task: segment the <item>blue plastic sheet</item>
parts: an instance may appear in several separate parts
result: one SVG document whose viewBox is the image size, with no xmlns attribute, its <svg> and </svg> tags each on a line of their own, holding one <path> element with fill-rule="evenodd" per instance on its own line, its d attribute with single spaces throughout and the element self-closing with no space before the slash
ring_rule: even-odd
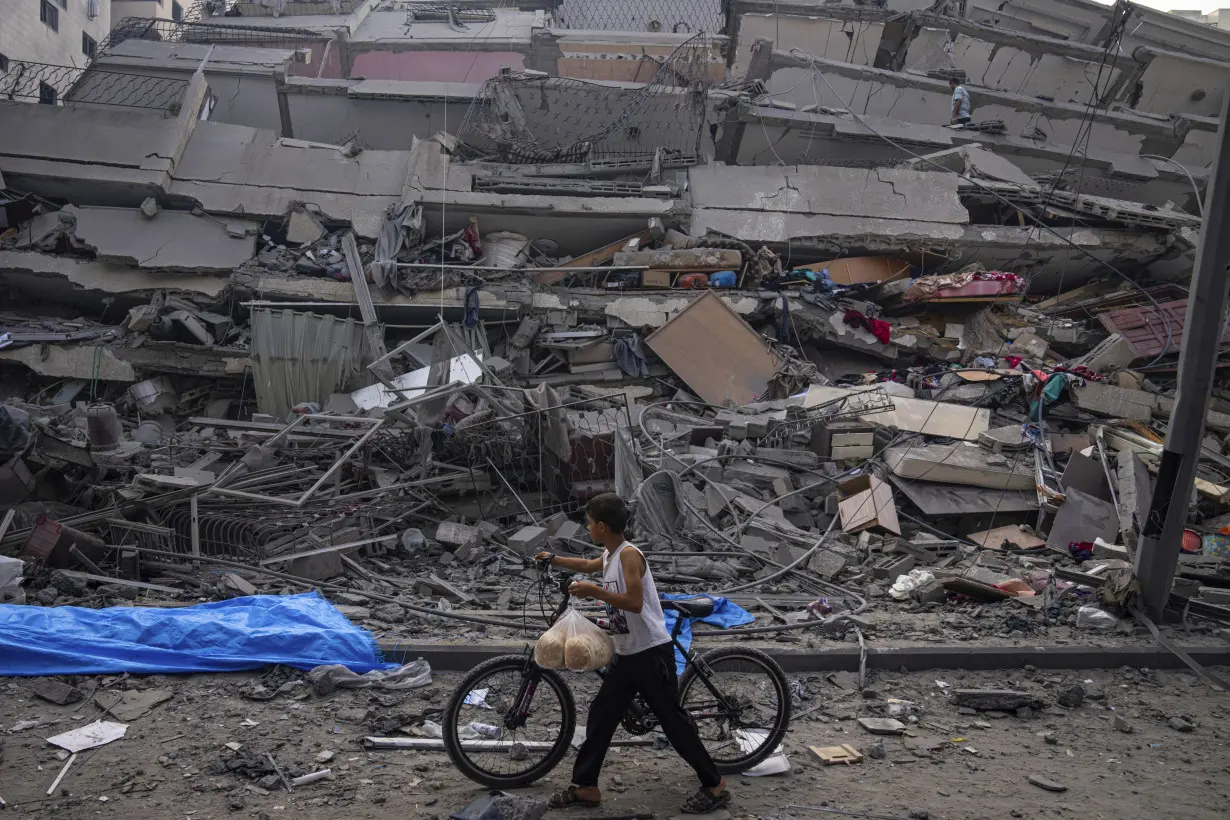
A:
<svg viewBox="0 0 1230 820">
<path fill-rule="evenodd" d="M 726 598 L 709 595 L 664 594 L 662 598 L 666 600 L 682 600 L 700 598 L 711 598 L 715 603 L 714 613 L 700 621 L 704 623 L 724 629 L 745 625 L 754 622 L 754 616 Z M 679 642 L 686 648 L 690 648 L 692 640 L 691 622 L 697 619 L 687 618 L 679 635 Z M 672 633 L 680 613 L 674 610 L 664 610 L 667 632 Z M 686 665 L 686 659 L 677 647 L 675 653 L 677 673 L 682 675 Z"/>
<path fill-rule="evenodd" d="M 75 607 L 0 606 L 0 676 L 35 676 L 65 674 L 134 673 L 140 674 L 241 671 L 279 663 L 306 670 L 324 664 L 341 664 L 358 673 L 395 666 L 384 661 L 371 633 L 355 626 L 317 592 L 286 596 L 251 596 L 181 608 L 118 607 L 98 610 Z"/>
</svg>

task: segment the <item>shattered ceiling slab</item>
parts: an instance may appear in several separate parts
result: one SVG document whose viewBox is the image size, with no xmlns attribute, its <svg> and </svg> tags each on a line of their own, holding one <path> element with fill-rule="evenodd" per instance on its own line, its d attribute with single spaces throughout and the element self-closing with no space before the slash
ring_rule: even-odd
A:
<svg viewBox="0 0 1230 820">
<path fill-rule="evenodd" d="M 808 236 L 875 234 L 940 239 L 959 239 L 970 218 L 958 195 L 958 178 L 952 174 L 891 168 L 866 169 L 820 166 L 706 166 L 689 169 L 689 182 L 693 206 L 691 234 L 720 233 L 748 241 L 781 242 Z"/>
<path fill-rule="evenodd" d="M 224 221 L 183 211 L 160 211 L 151 219 L 136 209 L 68 206 L 60 212 L 75 220 L 75 236 L 94 249 L 99 259 L 146 269 L 197 272 L 230 271 L 251 258 L 255 252 L 255 237 L 259 232 L 260 222 L 229 218 Z"/>
</svg>

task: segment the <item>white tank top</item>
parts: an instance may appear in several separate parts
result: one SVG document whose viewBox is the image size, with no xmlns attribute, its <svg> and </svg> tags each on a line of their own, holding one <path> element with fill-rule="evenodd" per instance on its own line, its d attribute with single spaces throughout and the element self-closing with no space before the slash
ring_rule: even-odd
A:
<svg viewBox="0 0 1230 820">
<path fill-rule="evenodd" d="M 604 589 L 620 593 L 626 593 L 627 587 L 620 556 L 625 549 L 635 551 L 646 565 L 642 581 L 642 608 L 640 614 L 606 606 L 615 633 L 612 637 L 617 655 L 631 655 L 670 642 L 671 638 L 665 627 L 665 619 L 652 574 L 641 552 L 633 545 L 625 541 L 613 554 L 603 550 L 603 565 L 602 580 Z"/>
</svg>

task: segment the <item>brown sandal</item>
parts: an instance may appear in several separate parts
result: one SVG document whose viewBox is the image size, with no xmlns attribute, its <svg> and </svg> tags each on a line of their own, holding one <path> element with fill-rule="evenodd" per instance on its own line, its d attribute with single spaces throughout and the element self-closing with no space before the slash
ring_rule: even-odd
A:
<svg viewBox="0 0 1230 820">
<path fill-rule="evenodd" d="M 600 801 L 588 800 L 581 798 L 577 795 L 575 786 L 569 786 L 568 788 L 551 796 L 548 801 L 548 808 L 553 809 L 557 809 L 573 807 L 594 808 L 600 806 Z"/>
</svg>

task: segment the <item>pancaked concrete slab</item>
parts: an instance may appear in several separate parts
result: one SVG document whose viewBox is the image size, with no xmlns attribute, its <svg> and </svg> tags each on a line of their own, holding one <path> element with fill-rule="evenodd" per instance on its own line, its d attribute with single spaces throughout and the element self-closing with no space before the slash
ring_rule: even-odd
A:
<svg viewBox="0 0 1230 820">
<path fill-rule="evenodd" d="M 226 288 L 229 280 L 226 276 L 205 276 L 189 274 L 154 273 L 115 263 L 58 256 L 31 251 L 0 251 L 0 269 L 4 269 L 6 280 L 25 290 L 55 288 L 58 282 L 62 287 L 86 294 L 130 294 L 147 297 L 157 291 L 174 291 L 214 298 Z M 58 297 L 50 297 L 47 301 L 65 301 Z"/>
<path fill-rule="evenodd" d="M 99 259 L 146 269 L 206 272 L 230 271 L 252 257 L 255 252 L 255 237 L 260 231 L 260 222 L 230 218 L 224 221 L 183 211 L 164 210 L 149 220 L 138 209 L 79 207 L 69 205 L 61 212 L 75 220 L 75 236 L 96 250 Z"/>
</svg>

